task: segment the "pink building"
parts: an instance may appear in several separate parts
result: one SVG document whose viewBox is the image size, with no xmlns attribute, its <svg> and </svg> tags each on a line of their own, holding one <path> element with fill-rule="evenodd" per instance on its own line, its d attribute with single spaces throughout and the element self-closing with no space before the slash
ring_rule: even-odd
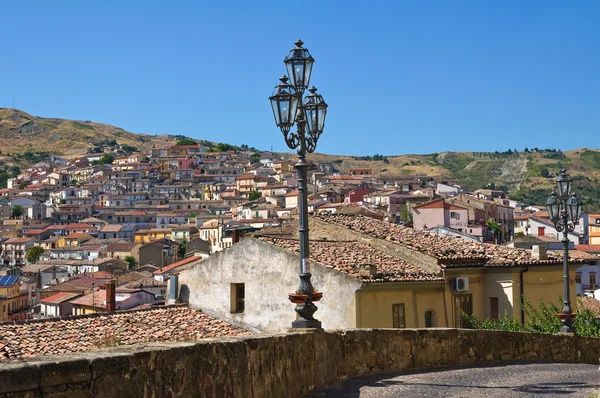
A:
<svg viewBox="0 0 600 398">
<path fill-rule="evenodd" d="M 468 233 L 467 229 L 468 225 L 468 209 L 452 204 L 446 203 L 443 197 L 417 206 L 412 209 L 413 224 L 414 230 L 422 230 L 438 226 L 444 226 L 462 232 Z"/>
<path fill-rule="evenodd" d="M 369 194 L 373 191 L 372 190 L 371 188 L 360 188 L 358 189 L 352 190 L 347 193 L 345 197 L 345 202 L 348 203 L 359 203 L 363 201 L 364 196 Z"/>
<path fill-rule="evenodd" d="M 181 170 L 190 170 L 195 169 L 195 168 L 197 164 L 197 159 L 193 158 L 185 157 L 181 158 L 178 158 L 178 169 Z"/>
</svg>

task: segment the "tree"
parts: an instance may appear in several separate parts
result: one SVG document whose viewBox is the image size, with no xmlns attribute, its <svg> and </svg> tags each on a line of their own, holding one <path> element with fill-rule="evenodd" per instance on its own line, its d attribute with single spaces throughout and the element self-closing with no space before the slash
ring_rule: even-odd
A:
<svg viewBox="0 0 600 398">
<path fill-rule="evenodd" d="M 550 175 L 548 168 L 544 167 L 543 166 L 540 170 L 540 175 L 545 178 L 548 178 Z"/>
<path fill-rule="evenodd" d="M 255 153 L 256 154 L 252 154 L 250 158 L 250 162 L 254 164 L 260 162 L 260 155 Z"/>
<path fill-rule="evenodd" d="M 411 216 L 408 205 L 402 207 L 400 218 L 403 222 L 408 223 L 409 223 L 413 220 L 411 220 Z"/>
<path fill-rule="evenodd" d="M 12 207 L 11 213 L 11 217 L 14 218 L 19 218 L 23 216 L 23 207 L 19 205 L 16 205 Z"/>
<path fill-rule="evenodd" d="M 176 144 L 176 146 L 185 146 L 198 145 L 198 143 L 191 139 L 186 138 L 179 140 Z"/>
<path fill-rule="evenodd" d="M 494 235 L 494 239 L 496 243 L 497 243 L 500 237 L 501 233 L 500 225 L 496 222 L 492 220 L 488 220 L 486 224 L 492 231 Z"/>
<path fill-rule="evenodd" d="M 38 261 L 41 255 L 44 251 L 44 249 L 40 246 L 35 245 L 29 248 L 26 254 L 26 259 L 28 263 L 34 264 Z"/>
<path fill-rule="evenodd" d="M 180 258 L 184 258 L 187 251 L 187 242 L 188 241 L 184 240 L 180 243 L 180 248 L 179 252 Z"/>
<path fill-rule="evenodd" d="M 128 263 L 128 266 L 129 270 L 134 270 L 138 263 L 136 260 L 133 256 L 125 256 L 124 259 L 124 261 Z"/>
<path fill-rule="evenodd" d="M 251 191 L 249 195 L 249 199 L 250 201 L 255 200 L 261 197 L 262 197 L 262 193 L 257 191 Z"/>
<path fill-rule="evenodd" d="M 100 159 L 100 164 L 112 164 L 112 163 L 114 159 L 112 155 L 110 154 L 105 153 Z"/>
</svg>

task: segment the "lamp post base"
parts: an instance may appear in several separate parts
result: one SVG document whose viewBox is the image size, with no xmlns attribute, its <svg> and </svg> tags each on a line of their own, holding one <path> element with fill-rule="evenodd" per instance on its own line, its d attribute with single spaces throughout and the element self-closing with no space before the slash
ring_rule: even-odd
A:
<svg viewBox="0 0 600 398">
<path fill-rule="evenodd" d="M 559 332 L 561 334 L 573 334 L 575 333 L 575 329 L 573 327 L 565 325 L 564 325 L 560 327 Z"/>
<path fill-rule="evenodd" d="M 292 323 L 292 329 L 322 329 L 321 322 L 315 319 L 311 320 L 301 319 L 299 319 L 293 322 Z"/>
</svg>

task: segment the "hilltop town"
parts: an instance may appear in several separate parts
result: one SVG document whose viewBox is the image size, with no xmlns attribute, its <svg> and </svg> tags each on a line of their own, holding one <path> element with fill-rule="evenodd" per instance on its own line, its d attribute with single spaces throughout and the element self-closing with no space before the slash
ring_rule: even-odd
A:
<svg viewBox="0 0 600 398">
<path fill-rule="evenodd" d="M 293 307 L 285 299 L 295 282 L 298 235 L 298 185 L 293 156 L 183 138 L 177 142 L 140 149 L 108 140 L 91 145 L 84 154 L 63 157 L 49 153 L 29 152 L 29 164 L 6 178 L 6 188 L 0 189 L 0 254 L 3 275 L 0 279 L 1 322 L 13 322 L 15 329 L 6 329 L 1 355 L 6 358 L 83 350 L 115 340 L 132 344 L 156 339 L 173 341 L 225 335 L 284 331 L 293 317 Z M 504 190 L 491 188 L 471 190 L 461 180 L 437 175 L 376 172 L 368 166 L 340 169 L 341 163 L 313 156 L 308 175 L 308 205 L 311 229 L 311 258 L 315 283 L 324 293 L 321 312 L 327 328 L 376 327 L 470 326 L 460 311 L 494 319 L 507 312 L 526 321 L 517 304 L 520 299 L 556 301 L 560 293 L 562 255 L 560 238 L 543 205 L 526 205 L 508 197 Z M 599 303 L 595 297 L 600 249 L 600 215 L 584 213 L 569 237 L 574 292 L 584 299 L 586 307 L 598 311 Z M 78 329 L 69 322 L 85 322 L 77 317 L 116 312 L 136 318 L 142 309 L 154 325 L 151 329 L 139 329 L 133 337 L 125 330 L 116 337 L 106 326 L 86 337 L 86 344 L 64 346 L 62 335 L 38 330 L 45 320 L 65 322 L 65 330 Z M 168 318 L 198 331 L 191 335 L 155 327 Z M 31 327 L 56 342 L 49 345 L 18 338 Z M 270 311 L 262 312 L 255 306 L 258 295 Z M 375 285 L 387 292 L 367 295 Z M 192 308 L 202 308 L 205 314 L 188 313 Z M 274 293 L 262 298 L 265 287 Z"/>
</svg>

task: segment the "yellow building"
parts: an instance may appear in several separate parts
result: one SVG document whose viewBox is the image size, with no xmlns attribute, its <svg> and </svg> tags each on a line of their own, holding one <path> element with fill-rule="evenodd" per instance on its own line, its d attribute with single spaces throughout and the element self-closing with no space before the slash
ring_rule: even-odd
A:
<svg viewBox="0 0 600 398">
<path fill-rule="evenodd" d="M 27 290 L 21 291 L 21 285 L 19 282 L 19 276 L 2 276 L 0 279 L 0 307 L 2 310 L 0 317 L 0 322 L 8 322 L 18 320 L 23 320 L 28 318 L 29 302 L 29 298 Z"/>
<path fill-rule="evenodd" d="M 336 214 L 316 216 L 311 222 L 311 236 L 325 236 L 332 240 L 367 240 L 384 252 L 393 253 L 408 263 L 429 271 L 444 279 L 437 292 L 429 287 L 413 286 L 406 284 L 391 289 L 388 284 L 379 286 L 375 289 L 368 287 L 357 292 L 359 309 L 358 326 L 363 327 L 389 327 L 392 321 L 387 317 L 377 318 L 384 308 L 390 309 L 394 304 L 403 304 L 407 327 L 422 327 L 426 325 L 456 327 L 470 327 L 463 317 L 463 312 L 474 315 L 478 319 L 498 318 L 507 313 L 523 322 L 525 317 L 520 304 L 524 299 L 537 307 L 539 302 L 559 304 L 559 298 L 563 293 L 562 252 L 547 252 L 541 248 L 537 252 L 503 246 L 464 241 L 458 238 L 441 236 L 398 226 L 366 217 Z M 576 304 L 576 268 L 593 260 L 593 256 L 580 255 L 577 259 L 571 258 L 569 269 L 570 296 L 573 309 Z"/>
<path fill-rule="evenodd" d="M 366 217 L 337 214 L 311 216 L 310 226 L 309 264 L 313 287 L 322 294 L 316 316 L 327 329 L 354 328 L 378 328 L 471 327 L 463 313 L 472 315 L 481 320 L 502 317 L 505 312 L 523 322 L 520 304 L 522 297 L 537 307 L 539 301 L 557 304 L 563 290 L 561 254 L 465 241 L 459 238 L 440 236 L 403 227 Z M 287 330 L 295 316 L 294 306 L 281 301 L 282 297 L 298 295 L 299 244 L 293 224 L 284 229 L 258 232 L 255 239 L 246 238 L 220 253 L 179 274 L 179 284 L 187 287 L 190 305 L 218 314 L 223 320 L 244 324 L 263 332 L 281 332 Z M 575 269 L 590 260 L 576 259 L 570 266 L 571 301 L 575 307 Z"/>
<path fill-rule="evenodd" d="M 588 216 L 589 224 L 589 245 L 600 245 L 600 214 L 592 214 Z"/>
<path fill-rule="evenodd" d="M 136 232 L 134 238 L 134 242 L 139 243 L 148 243 L 157 240 L 167 238 L 171 239 L 171 230 L 164 228 L 162 229 L 154 229 L 140 230 Z"/>
</svg>

